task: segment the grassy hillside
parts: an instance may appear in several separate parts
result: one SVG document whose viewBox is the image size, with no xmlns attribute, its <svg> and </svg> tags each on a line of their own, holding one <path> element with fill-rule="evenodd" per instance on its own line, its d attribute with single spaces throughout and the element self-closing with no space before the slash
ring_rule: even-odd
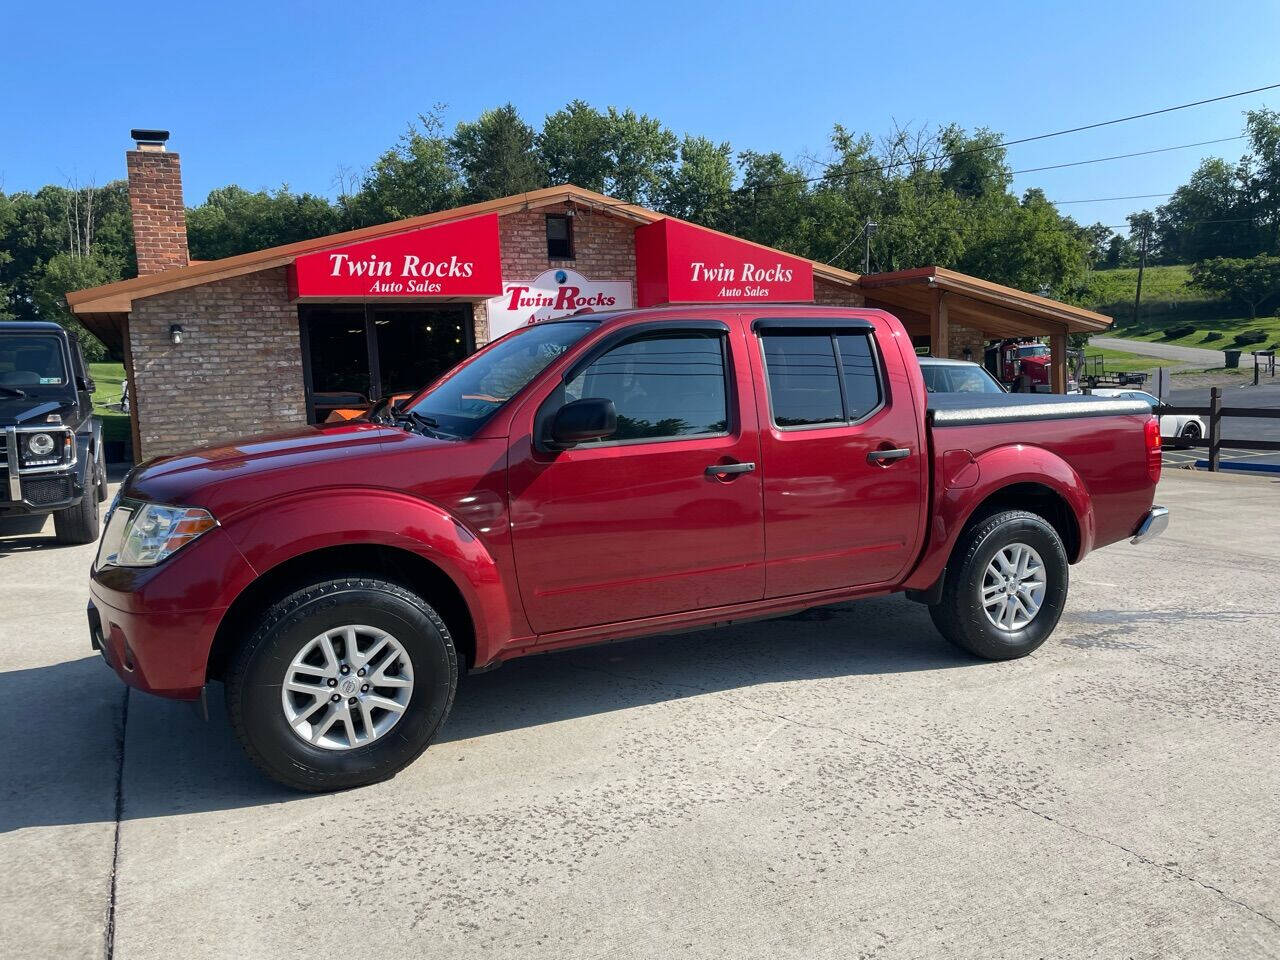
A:
<svg viewBox="0 0 1280 960">
<path fill-rule="evenodd" d="M 1143 302 L 1152 306 L 1159 304 L 1203 303 L 1215 299 L 1190 286 L 1190 270 L 1186 265 L 1154 266 L 1146 268 L 1143 279 Z M 1087 282 L 1087 305 L 1092 309 L 1111 307 L 1113 316 L 1127 318 L 1131 312 L 1136 288 L 1138 270 L 1133 268 L 1092 271 Z"/>
<path fill-rule="evenodd" d="M 89 364 L 90 376 L 94 379 L 96 388 L 93 396 L 94 412 L 102 419 L 104 440 L 129 440 L 130 428 L 129 416 L 119 411 L 119 405 L 121 393 L 120 384 L 125 378 L 123 363 L 102 362 Z"/>
<path fill-rule="evenodd" d="M 1280 317 L 1264 316 L 1253 320 L 1239 316 L 1239 308 L 1227 301 L 1217 299 L 1191 286 L 1189 266 L 1149 266 L 1144 273 L 1142 303 L 1137 321 L 1133 322 L 1132 313 L 1138 270 L 1134 268 L 1095 271 L 1090 275 L 1082 305 L 1116 318 L 1112 331 L 1117 336 L 1190 346 L 1246 351 L 1280 346 Z M 1238 341 L 1240 335 L 1257 330 L 1265 335 L 1263 342 L 1246 344 Z"/>
</svg>

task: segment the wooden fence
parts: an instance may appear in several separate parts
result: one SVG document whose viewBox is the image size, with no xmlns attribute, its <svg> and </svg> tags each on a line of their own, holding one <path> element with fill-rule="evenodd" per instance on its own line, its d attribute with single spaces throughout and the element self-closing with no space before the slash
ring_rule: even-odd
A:
<svg viewBox="0 0 1280 960">
<path fill-rule="evenodd" d="M 1223 407 L 1221 388 L 1212 387 L 1210 397 L 1210 404 L 1207 408 L 1177 405 L 1161 405 L 1157 412 L 1161 415 L 1193 415 L 1205 419 L 1208 425 L 1208 437 L 1193 441 L 1177 437 L 1161 438 L 1169 445 L 1188 446 L 1209 451 L 1209 471 L 1220 470 L 1221 450 L 1245 450 L 1280 451 L 1280 440 L 1239 440 L 1222 438 L 1221 420 L 1225 417 L 1273 419 L 1280 419 L 1280 408 L 1259 408 Z"/>
</svg>

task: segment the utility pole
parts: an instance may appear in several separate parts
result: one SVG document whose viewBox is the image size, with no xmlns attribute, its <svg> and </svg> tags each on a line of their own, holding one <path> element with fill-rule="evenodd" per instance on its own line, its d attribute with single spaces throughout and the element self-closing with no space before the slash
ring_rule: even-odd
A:
<svg viewBox="0 0 1280 960">
<path fill-rule="evenodd" d="M 868 219 L 864 226 L 864 257 L 862 273 L 865 275 L 870 273 L 870 241 L 872 233 L 878 228 L 878 224 Z"/>
<path fill-rule="evenodd" d="M 1138 320 L 1142 288 L 1143 275 L 1147 253 L 1147 227 L 1144 223 L 1141 235 L 1140 248 L 1140 259 L 1132 321 L 1132 326 L 1136 327 Z"/>
</svg>

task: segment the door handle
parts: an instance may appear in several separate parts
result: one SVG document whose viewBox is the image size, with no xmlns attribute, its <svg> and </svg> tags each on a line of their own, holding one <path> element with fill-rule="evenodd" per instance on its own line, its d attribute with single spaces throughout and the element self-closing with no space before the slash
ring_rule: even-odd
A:
<svg viewBox="0 0 1280 960">
<path fill-rule="evenodd" d="M 887 463 L 905 458 L 911 455 L 911 450 L 907 448 L 897 448 L 893 449 L 885 449 L 872 451 L 867 454 L 867 461 L 871 463 L 877 463 L 881 465 L 887 465 Z"/>
<path fill-rule="evenodd" d="M 755 462 L 740 462 L 742 463 L 720 464 L 710 465 L 705 468 L 705 474 L 712 477 L 719 478 L 727 476 L 747 473 L 752 472 L 757 468 Z"/>
</svg>

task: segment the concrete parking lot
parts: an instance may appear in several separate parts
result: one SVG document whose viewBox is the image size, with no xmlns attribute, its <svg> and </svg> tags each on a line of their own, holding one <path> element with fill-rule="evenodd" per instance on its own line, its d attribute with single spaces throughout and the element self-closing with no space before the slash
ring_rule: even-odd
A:
<svg viewBox="0 0 1280 960">
<path fill-rule="evenodd" d="M 207 725 L 188 707 L 125 691 L 89 649 L 83 613 L 91 548 L 58 548 L 41 532 L 0 539 L 0 711 L 4 784 L 0 800 L 0 957 L 34 957 L 745 957 L 1280 957 L 1280 540 L 1278 480 L 1167 470 L 1157 498 L 1174 510 L 1168 535 L 1147 546 L 1114 545 L 1075 566 L 1068 610 L 1055 636 L 1033 657 L 1008 664 L 979 663 L 945 644 L 922 608 L 896 597 L 845 605 L 770 622 L 529 659 L 465 680 L 441 742 L 393 782 L 337 795 L 301 797 L 270 785 L 242 758 L 220 710 Z"/>
</svg>

